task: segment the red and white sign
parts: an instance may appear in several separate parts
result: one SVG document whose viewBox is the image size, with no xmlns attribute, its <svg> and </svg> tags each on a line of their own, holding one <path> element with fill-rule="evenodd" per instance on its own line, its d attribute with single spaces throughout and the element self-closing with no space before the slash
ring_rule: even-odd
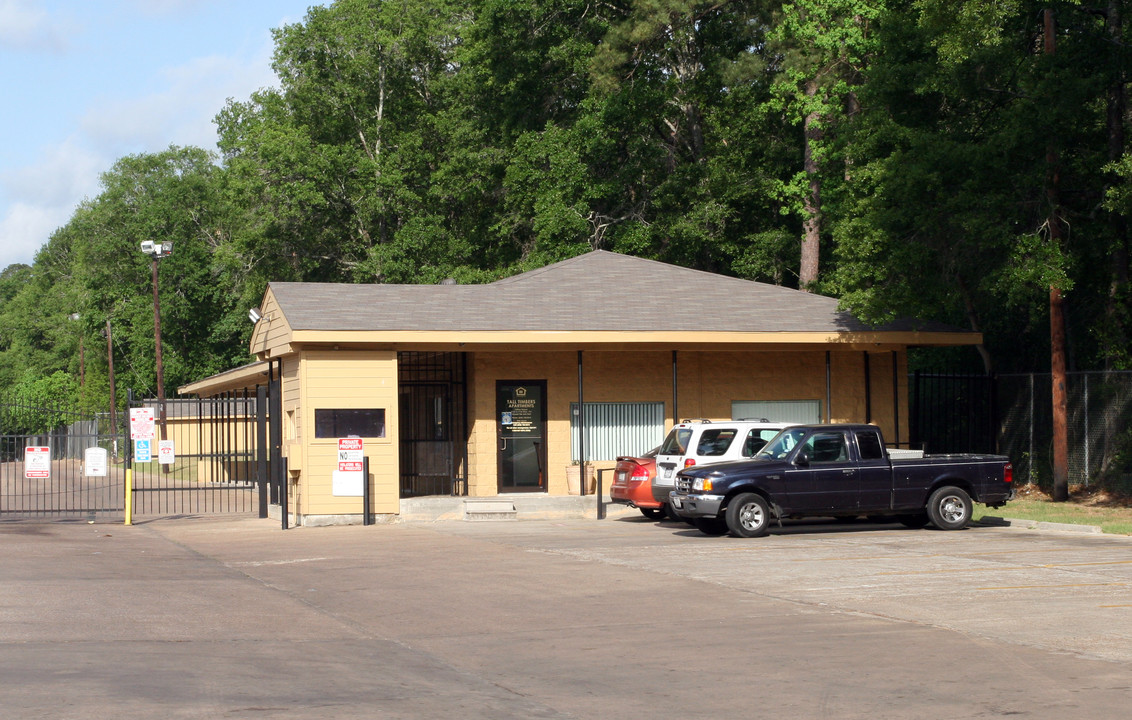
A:
<svg viewBox="0 0 1132 720">
<path fill-rule="evenodd" d="M 154 416 L 152 408 L 142 407 L 142 408 L 130 408 L 130 419 L 131 439 L 136 440 L 151 440 L 155 438 L 154 423 Z"/>
<path fill-rule="evenodd" d="M 363 472 L 363 467 L 364 450 L 362 439 L 358 438 L 340 438 L 338 441 L 338 470 L 341 472 Z"/>
<path fill-rule="evenodd" d="M 161 440 L 158 444 L 158 463 L 164 465 L 170 465 L 175 464 L 174 440 Z"/>
<path fill-rule="evenodd" d="M 31 446 L 25 447 L 25 478 L 30 479 L 45 479 L 50 478 L 50 471 L 51 463 L 49 447 Z"/>
</svg>

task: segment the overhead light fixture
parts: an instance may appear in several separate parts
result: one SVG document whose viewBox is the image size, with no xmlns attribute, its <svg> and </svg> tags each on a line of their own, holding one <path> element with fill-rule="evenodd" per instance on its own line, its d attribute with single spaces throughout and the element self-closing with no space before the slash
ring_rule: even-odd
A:
<svg viewBox="0 0 1132 720">
<path fill-rule="evenodd" d="M 260 310 L 254 307 L 248 310 L 248 317 L 250 321 L 254 324 L 258 322 L 262 317 Z"/>
<path fill-rule="evenodd" d="M 173 242 L 154 242 L 149 240 L 140 242 L 140 247 L 142 251 L 156 259 L 171 255 L 173 248 Z"/>
</svg>

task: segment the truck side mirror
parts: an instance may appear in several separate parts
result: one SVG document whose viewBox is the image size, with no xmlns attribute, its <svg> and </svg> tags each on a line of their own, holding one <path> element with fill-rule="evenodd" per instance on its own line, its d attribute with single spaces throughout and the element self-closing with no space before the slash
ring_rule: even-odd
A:
<svg viewBox="0 0 1132 720">
<path fill-rule="evenodd" d="M 810 459 L 807 453 L 803 452 L 799 452 L 795 457 L 794 464 L 799 467 L 810 467 Z"/>
</svg>

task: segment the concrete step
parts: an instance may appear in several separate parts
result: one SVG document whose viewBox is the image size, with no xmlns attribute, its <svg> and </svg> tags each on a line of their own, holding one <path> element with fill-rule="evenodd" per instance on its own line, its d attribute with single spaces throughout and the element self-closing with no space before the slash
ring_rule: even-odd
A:
<svg viewBox="0 0 1132 720">
<path fill-rule="evenodd" d="M 464 497 L 436 496 L 401 499 L 400 504 L 400 513 L 396 521 L 408 523 L 426 523 L 454 520 L 506 520 L 595 519 L 597 515 L 597 498 L 592 495 L 584 496 L 557 496 L 538 493 L 518 493 L 487 497 Z M 603 499 L 603 506 L 608 518 L 638 515 L 638 511 L 623 505 L 612 504 L 607 494 Z"/>
<path fill-rule="evenodd" d="M 494 498 L 468 498 L 463 501 L 465 521 L 497 521 L 518 520 L 518 514 L 515 503 L 508 499 Z"/>
</svg>

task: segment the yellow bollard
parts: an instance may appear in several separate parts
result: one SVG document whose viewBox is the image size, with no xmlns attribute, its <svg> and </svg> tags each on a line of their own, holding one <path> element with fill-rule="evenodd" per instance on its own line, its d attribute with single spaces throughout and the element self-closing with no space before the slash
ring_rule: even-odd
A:
<svg viewBox="0 0 1132 720">
<path fill-rule="evenodd" d="M 132 468 L 127 468 L 125 472 L 125 518 L 124 525 L 132 525 Z"/>
</svg>

